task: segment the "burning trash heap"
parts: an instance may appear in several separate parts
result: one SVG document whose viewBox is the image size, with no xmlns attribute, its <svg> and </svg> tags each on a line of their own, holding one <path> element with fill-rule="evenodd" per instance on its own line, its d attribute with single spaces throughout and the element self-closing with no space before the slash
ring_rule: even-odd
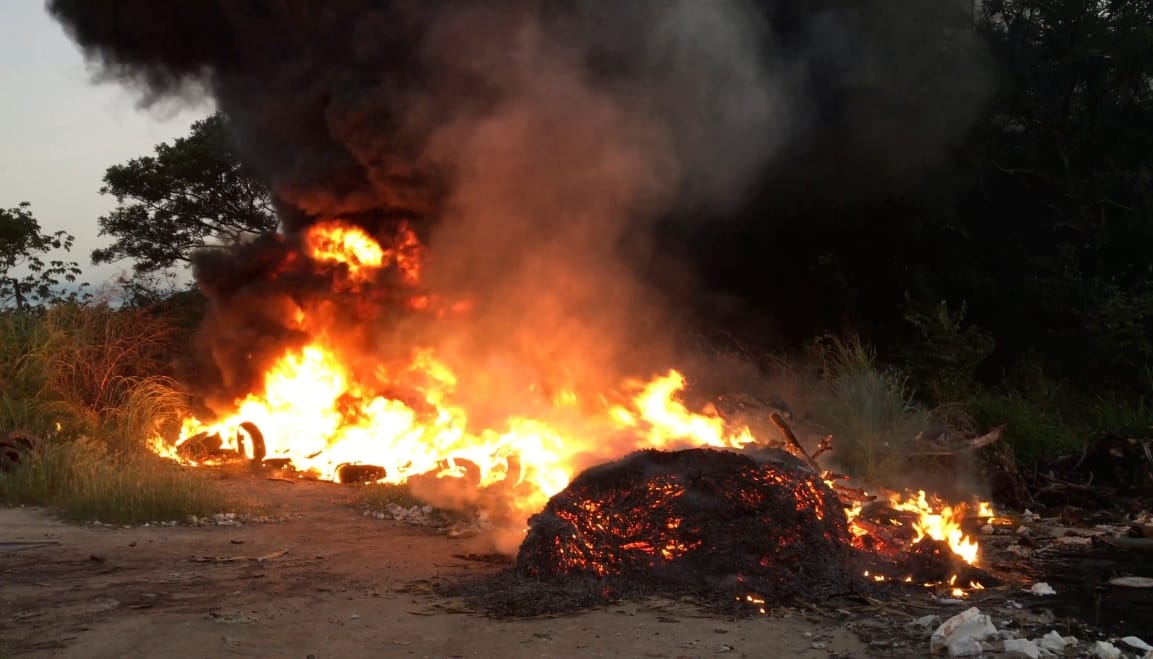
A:
<svg viewBox="0 0 1153 659">
<path fill-rule="evenodd" d="M 961 545 L 952 519 L 940 526 L 921 524 L 941 510 L 906 511 L 917 524 L 896 522 L 862 508 L 843 513 L 835 491 L 812 465 L 738 453 L 767 447 L 744 424 L 729 421 L 709 403 L 688 403 L 676 345 L 679 278 L 654 281 L 653 236 L 667 217 L 739 203 L 789 129 L 781 120 L 787 83 L 775 73 L 773 45 L 763 41 L 762 17 L 746 2 L 600 2 L 473 0 L 457 2 L 344 1 L 335 3 L 119 2 L 116 11 L 80 0 L 50 0 L 49 7 L 104 76 L 138 88 L 147 102 L 205 91 L 225 117 L 243 163 L 267 185 L 282 226 L 273 236 L 216 236 L 220 243 L 193 256 L 195 280 L 210 304 L 196 343 L 192 385 L 205 409 L 185 420 L 177 438 L 157 436 L 156 452 L 198 466 L 235 454 L 257 463 L 278 463 L 323 479 L 408 483 L 434 506 L 481 509 L 502 533 L 495 548 L 519 555 L 515 574 L 536 583 L 598 584 L 598 598 L 657 582 L 683 591 L 705 586 L 754 604 L 796 595 L 840 593 L 865 576 L 860 553 L 890 558 L 931 540 L 930 564 L 949 560 Z"/>
<path fill-rule="evenodd" d="M 757 459 L 731 452 L 708 449 L 690 449 L 676 452 L 642 451 L 621 460 L 586 470 L 530 520 L 530 529 L 517 555 L 515 573 L 565 591 L 577 584 L 592 585 L 585 591 L 594 596 L 628 596 L 653 592 L 722 593 L 722 600 L 762 604 L 802 596 L 819 599 L 857 589 L 862 574 L 855 567 L 846 519 L 831 488 L 789 454 L 774 452 Z"/>
</svg>

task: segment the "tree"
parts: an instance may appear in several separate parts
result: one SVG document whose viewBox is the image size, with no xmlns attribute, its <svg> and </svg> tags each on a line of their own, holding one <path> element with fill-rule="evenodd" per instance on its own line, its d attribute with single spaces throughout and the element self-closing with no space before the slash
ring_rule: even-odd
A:
<svg viewBox="0 0 1153 659">
<path fill-rule="evenodd" d="M 77 263 L 58 260 L 44 260 L 47 254 L 55 250 L 69 251 L 75 238 L 66 232 L 43 233 L 39 224 L 30 211 L 30 204 L 23 202 L 16 207 L 0 211 L 0 307 L 6 308 L 14 306 L 17 310 L 23 311 L 43 305 L 75 300 L 80 297 L 79 291 L 87 285 L 80 284 L 75 292 L 60 291 L 61 282 L 74 283 L 82 272 Z"/>
<path fill-rule="evenodd" d="M 99 218 L 100 235 L 115 238 L 110 246 L 92 251 L 93 263 L 107 263 L 129 258 L 134 259 L 133 270 L 141 275 L 158 272 L 189 261 L 192 251 L 236 242 L 247 235 L 274 232 L 278 227 L 267 188 L 253 177 L 235 158 L 228 134 L 227 120 L 219 113 L 194 124 L 188 136 L 157 145 L 154 156 L 146 156 L 107 168 L 101 193 L 115 195 L 118 205 L 110 214 Z"/>
</svg>

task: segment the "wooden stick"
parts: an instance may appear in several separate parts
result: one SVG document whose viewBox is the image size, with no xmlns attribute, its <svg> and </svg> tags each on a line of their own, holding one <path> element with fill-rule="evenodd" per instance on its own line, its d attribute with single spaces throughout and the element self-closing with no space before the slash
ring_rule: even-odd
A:
<svg viewBox="0 0 1153 659">
<path fill-rule="evenodd" d="M 820 473 L 820 469 L 813 457 L 809 455 L 801 445 L 796 436 L 781 416 L 778 413 L 774 412 L 769 415 L 770 419 L 778 429 L 793 452 L 803 459 L 814 471 Z"/>
</svg>

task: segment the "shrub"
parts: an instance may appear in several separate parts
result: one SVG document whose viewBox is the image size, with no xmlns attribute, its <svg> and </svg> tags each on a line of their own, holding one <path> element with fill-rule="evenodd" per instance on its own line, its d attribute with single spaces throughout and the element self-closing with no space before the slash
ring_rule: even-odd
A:
<svg viewBox="0 0 1153 659">
<path fill-rule="evenodd" d="M 916 402 L 907 380 L 900 372 L 881 367 L 877 362 L 875 353 L 855 337 L 846 338 L 822 337 L 813 347 L 824 386 L 817 390 L 812 407 L 812 420 L 834 437 L 834 458 L 847 473 L 869 485 L 891 482 L 896 472 L 904 468 L 914 440 L 932 426 L 932 414 Z"/>
<path fill-rule="evenodd" d="M 0 475 L 0 499 L 8 503 L 46 505 L 58 510 L 65 519 L 129 524 L 156 521 L 183 520 L 189 515 L 205 516 L 225 510 L 230 505 L 216 487 L 201 474 L 147 453 L 117 454 L 110 452 L 101 441 L 87 439 L 42 442 L 17 471 Z"/>
</svg>

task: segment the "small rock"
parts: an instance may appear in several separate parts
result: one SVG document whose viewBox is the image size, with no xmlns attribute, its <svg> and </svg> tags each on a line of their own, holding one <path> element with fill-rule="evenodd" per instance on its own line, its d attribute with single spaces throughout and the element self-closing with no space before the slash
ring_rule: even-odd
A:
<svg viewBox="0 0 1153 659">
<path fill-rule="evenodd" d="M 991 535 L 995 533 L 995 528 L 991 524 L 987 524 L 981 527 L 981 533 L 985 535 Z"/>
<path fill-rule="evenodd" d="M 1039 582 L 1032 585 L 1029 591 L 1032 594 L 1040 596 L 1046 596 L 1055 595 L 1056 591 L 1048 584 L 1044 582 Z"/>
<path fill-rule="evenodd" d="M 1033 641 L 1025 639 L 1011 639 L 1004 642 L 1004 650 L 1006 657 L 1013 659 L 1039 659 L 1042 649 Z"/>
<path fill-rule="evenodd" d="M 1112 644 L 1106 641 L 1097 641 L 1093 647 L 1093 655 L 1099 659 L 1121 659 L 1122 655 L 1121 650 Z"/>
</svg>

